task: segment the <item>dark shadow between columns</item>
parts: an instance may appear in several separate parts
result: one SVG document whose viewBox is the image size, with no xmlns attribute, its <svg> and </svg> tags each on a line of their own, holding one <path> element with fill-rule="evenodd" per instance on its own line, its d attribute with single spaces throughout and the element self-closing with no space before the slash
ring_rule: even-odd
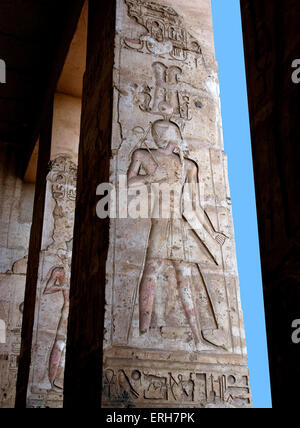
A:
<svg viewBox="0 0 300 428">
<path fill-rule="evenodd" d="M 109 243 L 109 219 L 101 220 L 96 215 L 97 196 L 96 191 L 98 185 L 109 181 L 109 172 L 111 153 L 112 118 L 113 104 L 113 75 L 116 4 L 115 0 L 89 0 L 89 11 L 87 69 L 84 81 L 81 131 L 79 153 L 77 193 L 70 298 L 70 307 L 66 359 L 64 393 L 64 408 L 92 408 L 101 406 L 102 367 L 106 270 L 106 262 Z"/>
<path fill-rule="evenodd" d="M 300 15 L 300 3 L 294 0 L 279 1 L 241 0 L 242 17 L 252 142 L 261 255 L 268 341 L 273 407 L 298 406 L 298 387 L 300 380 L 300 346 L 292 342 L 292 322 L 300 317 L 300 177 L 299 171 L 300 155 L 300 84 L 293 83 L 292 76 L 295 71 L 292 65 L 295 59 L 300 58 L 300 33 L 299 29 Z"/>
<path fill-rule="evenodd" d="M 51 102 L 48 108 L 47 120 L 41 130 L 39 142 L 39 149 L 35 195 L 33 214 L 28 257 L 28 265 L 26 279 L 24 307 L 22 328 L 21 347 L 18 369 L 16 396 L 15 408 L 26 408 L 27 390 L 30 370 L 33 330 L 35 313 L 36 295 L 42 235 L 44 220 L 45 198 L 46 194 L 47 176 L 49 169 L 49 165 L 51 149 L 53 113 L 53 95 Z"/>
</svg>

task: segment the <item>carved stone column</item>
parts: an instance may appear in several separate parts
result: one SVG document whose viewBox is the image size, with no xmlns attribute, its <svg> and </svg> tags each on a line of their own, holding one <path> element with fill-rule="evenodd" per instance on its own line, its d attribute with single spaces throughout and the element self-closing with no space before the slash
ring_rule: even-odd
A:
<svg viewBox="0 0 300 428">
<path fill-rule="evenodd" d="M 81 107 L 81 100 L 60 94 L 55 95 L 51 154 L 51 161 L 48 169 L 44 217 L 38 275 L 33 334 L 30 373 L 27 396 L 27 407 L 48 407 L 52 408 L 62 407 L 65 357 L 67 334 L 67 326 L 69 311 L 69 295 L 74 224 L 76 190 L 79 126 L 79 122 Z"/>
<path fill-rule="evenodd" d="M 76 182 L 77 168 L 75 163 L 67 156 L 59 156 L 51 162 L 50 169 L 47 179 L 46 217 L 44 225 L 44 235 L 40 260 L 39 277 L 37 289 L 37 300 L 33 341 L 31 371 L 28 395 L 28 407 L 60 407 L 62 403 L 65 353 L 69 304 L 70 268 L 71 261 L 76 191 Z"/>
<path fill-rule="evenodd" d="M 115 48 L 114 98 L 111 173 L 111 183 L 120 187 L 120 175 L 127 176 L 129 184 L 176 184 L 179 194 L 187 183 L 196 185 L 201 196 L 191 215 L 181 211 L 179 218 L 145 220 L 128 218 L 111 220 L 110 241 L 107 269 L 103 388 L 103 407 L 246 407 L 251 406 L 244 327 L 240 301 L 226 156 L 223 150 L 222 129 L 219 95 L 218 72 L 214 51 L 210 0 L 182 2 L 178 0 L 161 1 L 118 0 Z M 194 216 L 202 217 L 199 225 L 194 222 Z"/>
<path fill-rule="evenodd" d="M 102 405 L 106 407 L 248 407 L 252 406 L 243 320 L 240 298 L 226 157 L 223 147 L 217 64 L 215 58 L 210 0 L 118 0 L 101 3 L 91 0 L 87 73 L 85 79 L 84 102 L 79 160 L 79 174 L 72 272 L 70 317 L 68 337 L 65 392 L 65 407 L 98 405 L 99 384 L 96 364 L 99 364 L 102 317 L 104 270 L 106 261 L 105 314 Z M 107 199 L 101 185 L 108 178 L 112 186 L 117 208 L 115 213 L 112 203 L 108 244 L 108 222 L 104 221 Z M 171 215 L 163 218 L 146 208 L 150 188 L 152 208 L 171 209 Z M 160 207 L 160 185 L 170 190 L 171 202 Z M 180 201 L 192 202 L 192 210 L 184 208 Z M 111 27 L 114 23 L 116 12 L 115 35 Z"/>
</svg>

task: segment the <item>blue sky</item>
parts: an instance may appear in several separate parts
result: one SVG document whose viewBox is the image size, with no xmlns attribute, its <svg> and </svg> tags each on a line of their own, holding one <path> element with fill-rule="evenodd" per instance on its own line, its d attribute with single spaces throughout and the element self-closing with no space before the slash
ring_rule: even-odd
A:
<svg viewBox="0 0 300 428">
<path fill-rule="evenodd" d="M 228 156 L 229 168 L 229 173 L 237 249 L 238 263 L 241 287 L 241 295 L 244 314 L 249 361 L 250 379 L 255 408 L 271 408 L 271 399 L 268 360 L 261 273 L 254 185 L 247 96 L 240 8 L 240 0 L 211 0 L 212 4 L 216 53 L 219 69 L 225 150 Z"/>
</svg>

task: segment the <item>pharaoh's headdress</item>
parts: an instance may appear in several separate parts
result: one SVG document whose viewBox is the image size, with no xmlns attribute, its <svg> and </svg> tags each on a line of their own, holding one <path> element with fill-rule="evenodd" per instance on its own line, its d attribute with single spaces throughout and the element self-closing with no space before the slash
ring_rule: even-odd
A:
<svg viewBox="0 0 300 428">
<path fill-rule="evenodd" d="M 159 109 L 163 118 L 154 122 L 150 122 L 149 126 L 139 141 L 139 149 L 144 145 L 153 158 L 153 155 L 149 147 L 147 142 L 147 138 L 151 130 L 154 141 L 160 138 L 165 137 L 168 133 L 174 136 L 174 140 L 179 140 L 176 150 L 179 154 L 182 165 L 184 165 L 184 142 L 183 138 L 182 133 L 179 127 L 175 122 L 171 120 L 174 113 L 174 110 L 172 106 L 166 102 L 161 102 L 159 105 Z M 158 162 L 154 159 L 156 163 Z"/>
</svg>

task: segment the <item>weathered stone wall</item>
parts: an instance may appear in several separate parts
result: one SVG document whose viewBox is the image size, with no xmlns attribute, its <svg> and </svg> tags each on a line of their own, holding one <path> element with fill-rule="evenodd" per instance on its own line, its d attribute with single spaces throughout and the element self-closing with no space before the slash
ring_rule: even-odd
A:
<svg viewBox="0 0 300 428">
<path fill-rule="evenodd" d="M 252 404 L 247 365 L 247 354 L 240 297 L 226 157 L 223 146 L 217 63 L 215 59 L 210 0 L 188 0 L 183 3 L 179 0 L 117 0 L 117 17 L 115 47 L 114 96 L 111 173 L 111 183 L 118 189 L 121 185 L 120 176 L 126 177 L 129 184 L 176 184 L 182 187 L 188 182 L 198 186 L 201 196 L 195 212 L 203 223 L 195 227 L 184 212 L 179 220 L 150 220 L 119 217 L 111 220 L 109 252 L 107 266 L 103 391 L 103 407 L 248 407 Z"/>
<path fill-rule="evenodd" d="M 14 407 L 16 380 L 21 337 L 22 319 L 27 263 L 27 259 L 34 195 L 34 185 L 23 182 L 18 176 L 18 151 L 16 146 L 1 144 L 0 173 L 0 318 L 5 324 L 5 343 L 0 343 L 0 408 L 10 408 Z"/>
</svg>

